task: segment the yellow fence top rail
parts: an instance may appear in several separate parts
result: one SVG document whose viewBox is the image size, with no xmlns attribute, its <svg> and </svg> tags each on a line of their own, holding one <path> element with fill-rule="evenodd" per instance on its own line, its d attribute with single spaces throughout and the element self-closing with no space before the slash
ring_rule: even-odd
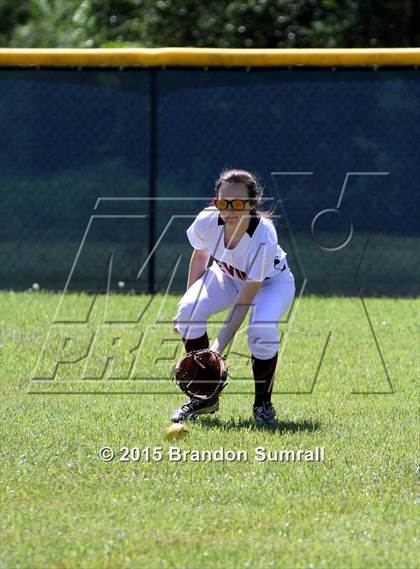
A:
<svg viewBox="0 0 420 569">
<path fill-rule="evenodd" d="M 17 67 L 95 67 L 99 66 L 114 67 L 153 67 L 174 66 L 209 67 L 269 67 L 302 66 L 326 67 L 343 66 L 420 66 L 420 48 L 325 49 L 230 49 L 208 48 L 161 48 L 151 49 L 147 48 L 99 49 L 18 49 L 0 48 L 0 67 L 10 66 Z"/>
</svg>

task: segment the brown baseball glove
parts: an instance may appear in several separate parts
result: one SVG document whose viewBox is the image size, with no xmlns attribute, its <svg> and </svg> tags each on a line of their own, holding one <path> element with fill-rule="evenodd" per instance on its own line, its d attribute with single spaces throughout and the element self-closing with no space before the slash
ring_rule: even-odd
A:
<svg viewBox="0 0 420 569">
<path fill-rule="evenodd" d="M 203 400 L 207 400 L 220 393 L 226 385 L 227 371 L 227 366 L 224 358 L 218 352 L 208 349 L 202 349 L 200 350 L 193 350 L 183 357 L 174 367 L 172 375 L 179 387 L 190 397 L 194 397 Z"/>
</svg>

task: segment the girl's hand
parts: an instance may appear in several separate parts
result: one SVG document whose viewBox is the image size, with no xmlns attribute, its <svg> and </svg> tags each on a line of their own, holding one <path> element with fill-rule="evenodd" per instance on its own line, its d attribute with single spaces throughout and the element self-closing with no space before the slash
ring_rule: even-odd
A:
<svg viewBox="0 0 420 569">
<path fill-rule="evenodd" d="M 216 338 L 211 345 L 210 348 L 212 350 L 219 353 L 221 355 L 220 345 L 218 339 Z"/>
<path fill-rule="evenodd" d="M 176 318 L 177 317 L 173 318 L 173 328 L 174 332 L 179 334 L 180 332 L 177 330 L 176 325 L 177 327 L 177 322 Z"/>
</svg>

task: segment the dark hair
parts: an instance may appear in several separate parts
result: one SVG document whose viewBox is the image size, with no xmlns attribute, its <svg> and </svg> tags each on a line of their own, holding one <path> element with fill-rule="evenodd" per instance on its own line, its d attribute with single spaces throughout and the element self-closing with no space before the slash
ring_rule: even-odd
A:
<svg viewBox="0 0 420 569">
<path fill-rule="evenodd" d="M 270 219 L 274 211 L 266 211 L 259 208 L 258 205 L 262 198 L 264 190 L 257 176 L 253 173 L 249 171 L 240 169 L 223 169 L 215 183 L 215 190 L 216 196 L 223 182 L 236 183 L 242 183 L 248 188 L 248 198 L 255 198 L 255 205 L 252 209 L 256 212 L 265 217 Z"/>
</svg>

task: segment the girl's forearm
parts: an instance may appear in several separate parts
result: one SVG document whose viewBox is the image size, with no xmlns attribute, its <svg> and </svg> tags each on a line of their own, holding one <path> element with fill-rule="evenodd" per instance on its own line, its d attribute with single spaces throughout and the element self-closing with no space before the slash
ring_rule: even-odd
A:
<svg viewBox="0 0 420 569">
<path fill-rule="evenodd" d="M 249 305 L 239 304 L 234 304 L 226 320 L 217 337 L 211 345 L 211 349 L 222 353 L 234 336 L 244 320 L 249 308 Z"/>
<path fill-rule="evenodd" d="M 187 286 L 187 290 L 200 278 L 206 268 L 209 258 L 209 254 L 197 254 L 195 251 L 192 255 L 189 266 L 188 281 Z"/>
</svg>

